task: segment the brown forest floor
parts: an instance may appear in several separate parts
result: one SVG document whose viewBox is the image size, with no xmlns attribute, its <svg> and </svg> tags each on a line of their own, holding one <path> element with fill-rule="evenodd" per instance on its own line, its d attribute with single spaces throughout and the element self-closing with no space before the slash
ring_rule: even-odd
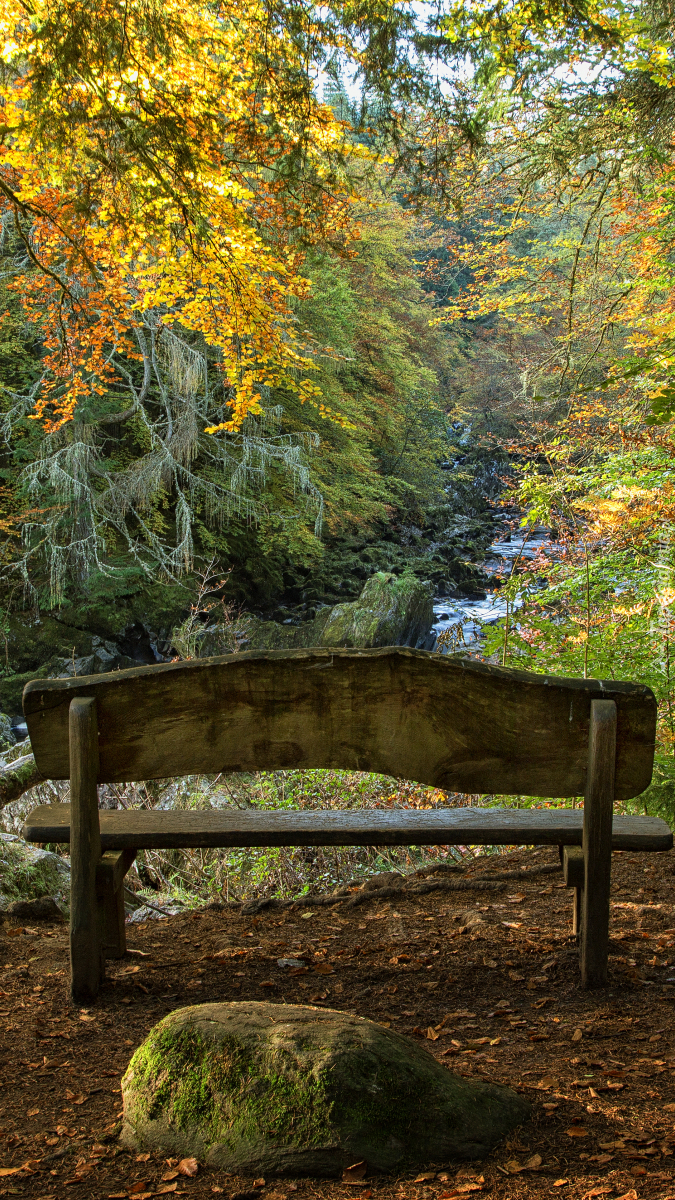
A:
<svg viewBox="0 0 675 1200">
<path fill-rule="evenodd" d="M 251 918 L 216 909 L 128 927 L 130 952 L 124 961 L 108 964 L 108 980 L 94 1009 L 73 1009 L 68 1000 L 67 928 L 4 926 L 0 1005 L 4 1025 L 0 1078 L 1 1115 L 0 1194 L 60 1199 L 158 1194 L 229 1198 L 247 1192 L 264 1200 L 371 1197 L 375 1200 L 427 1200 L 456 1195 L 522 1200 L 543 1196 L 575 1198 L 602 1196 L 654 1200 L 675 1196 L 675 986 L 666 982 L 675 971 L 675 852 L 653 856 L 614 855 L 611 979 L 609 988 L 585 993 L 579 986 L 577 951 L 570 936 L 571 894 L 556 874 L 513 882 L 498 894 L 437 892 L 421 897 L 370 901 L 356 908 L 268 909 Z M 269 1180 L 258 1194 L 252 1181 L 200 1166 L 197 1176 L 163 1181 L 174 1165 L 153 1156 L 144 1161 L 119 1149 L 120 1080 L 133 1051 L 163 1014 L 190 1003 L 238 999 L 321 1004 L 375 1019 L 410 1037 L 424 1037 L 428 1049 L 454 1072 L 516 1086 L 532 1100 L 533 1119 L 483 1162 L 437 1164 L 434 1178 L 370 1176 L 355 1185 L 323 1180 Z M 557 850 L 519 851 L 490 861 L 498 870 L 556 862 Z M 293 975 L 277 966 L 278 957 L 305 957 L 308 968 Z M 462 931 L 466 909 L 481 913 L 483 923 Z"/>
</svg>

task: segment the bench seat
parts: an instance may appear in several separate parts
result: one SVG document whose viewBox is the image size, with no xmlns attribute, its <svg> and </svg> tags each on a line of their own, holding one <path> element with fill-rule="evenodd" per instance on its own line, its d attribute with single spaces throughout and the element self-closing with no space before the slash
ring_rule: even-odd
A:
<svg viewBox="0 0 675 1200">
<path fill-rule="evenodd" d="M 461 807 L 452 809 L 336 811 L 316 810 L 100 810 L 101 850 L 307 845 L 543 845 L 582 846 L 583 809 L 514 809 Z M 667 851 L 673 847 L 673 836 L 666 822 L 659 818 L 639 816 L 613 816 L 612 850 Z M 24 826 L 23 837 L 30 842 L 70 842 L 70 805 L 47 805 L 33 810 Z"/>
<path fill-rule="evenodd" d="M 573 930 L 578 937 L 583 987 L 607 985 L 612 850 L 669 851 L 674 841 L 665 821 L 645 816 L 614 816 L 614 808 L 643 793 L 652 779 L 658 703 L 649 688 L 626 681 L 555 678 L 399 647 L 361 649 L 325 648 L 245 652 L 213 658 L 148 666 L 96 676 L 30 681 L 24 691 L 24 711 L 37 767 L 44 778 L 70 779 L 71 806 L 47 806 L 30 814 L 23 835 L 36 842 L 71 843 L 71 995 L 78 1004 L 90 1004 L 99 992 L 104 959 L 125 954 L 123 879 L 137 853 L 147 849 L 305 845 L 559 845 L 566 885 L 575 888 Z M 99 810 L 98 785 L 187 776 L 293 769 L 373 772 L 459 794 L 584 799 L 584 809 L 443 808 L 427 810 Z"/>
</svg>

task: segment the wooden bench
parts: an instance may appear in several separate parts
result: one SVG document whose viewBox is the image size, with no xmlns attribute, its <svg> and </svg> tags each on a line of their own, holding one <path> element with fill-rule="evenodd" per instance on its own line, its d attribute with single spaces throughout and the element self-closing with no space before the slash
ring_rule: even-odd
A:
<svg viewBox="0 0 675 1200">
<path fill-rule="evenodd" d="M 566 880 L 575 890 L 583 985 L 602 986 L 607 978 L 611 850 L 664 851 L 673 847 L 671 829 L 659 818 L 613 815 L 613 804 L 640 794 L 651 780 L 657 706 L 650 689 L 635 684 L 556 678 L 514 671 L 404 648 L 362 650 L 300 650 L 253 652 L 86 677 L 29 682 L 24 692 L 24 711 L 38 769 L 45 778 L 71 780 L 71 804 L 38 807 L 27 820 L 23 836 L 32 841 L 71 842 L 71 990 L 76 1003 L 90 1003 L 98 993 L 104 957 L 120 957 L 125 951 L 122 881 L 139 848 L 301 845 L 517 845 L 550 844 L 561 847 Z M 99 811 L 96 784 L 173 777 L 189 774 L 283 769 L 320 768 L 379 772 L 452 791 L 549 797 L 585 796 L 584 809 L 447 808 L 424 811 Z"/>
</svg>

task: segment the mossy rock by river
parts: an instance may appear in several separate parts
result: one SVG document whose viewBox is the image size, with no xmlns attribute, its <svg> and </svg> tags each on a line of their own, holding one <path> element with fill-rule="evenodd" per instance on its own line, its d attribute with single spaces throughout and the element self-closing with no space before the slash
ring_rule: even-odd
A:
<svg viewBox="0 0 675 1200">
<path fill-rule="evenodd" d="M 196 1006 L 172 1012 L 159 1023 L 133 1057 L 122 1084 L 125 1120 L 121 1139 L 128 1148 L 156 1151 L 164 1155 L 194 1155 L 220 1168 L 240 1173 L 336 1176 L 348 1164 L 364 1158 L 372 1169 L 386 1171 L 433 1162 L 482 1157 L 530 1113 L 528 1102 L 509 1089 L 456 1077 L 422 1046 L 369 1020 L 315 1007 L 248 1001 Z"/>
<path fill-rule="evenodd" d="M 369 579 L 357 600 L 322 610 L 314 619 L 297 626 L 246 618 L 247 633 L 243 648 L 261 650 L 321 646 L 353 648 L 404 645 L 416 646 L 426 637 L 433 623 L 433 586 L 427 581 L 421 581 L 409 572 L 399 576 L 392 573 L 378 572 Z M 226 652 L 229 647 L 223 645 L 218 631 L 206 630 L 200 644 L 200 655 L 204 657 Z"/>
<path fill-rule="evenodd" d="M 358 600 L 334 607 L 323 630 L 320 645 L 331 647 L 362 647 L 414 645 L 428 633 L 433 623 L 433 589 L 429 583 L 421 581 L 411 574 L 399 576 L 378 571 L 366 584 Z"/>
</svg>

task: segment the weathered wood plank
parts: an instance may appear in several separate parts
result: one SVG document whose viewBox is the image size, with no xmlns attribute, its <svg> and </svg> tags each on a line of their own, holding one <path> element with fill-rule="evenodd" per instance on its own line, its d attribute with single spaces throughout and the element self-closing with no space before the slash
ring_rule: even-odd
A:
<svg viewBox="0 0 675 1200">
<path fill-rule="evenodd" d="M 307 845 L 522 845 L 545 844 L 581 846 L 583 830 L 583 809 L 558 810 L 450 808 L 430 811 L 405 810 L 313 811 L 155 811 L 149 810 L 99 811 L 103 849 Z M 673 847 L 673 836 L 667 824 L 661 818 L 616 816 L 613 823 L 612 847 L 617 850 L 664 851 Z M 22 831 L 28 841 L 68 842 L 70 830 L 70 810 L 68 805 L 47 805 L 33 810 Z"/>
<path fill-rule="evenodd" d="M 102 954 L 100 916 L 96 890 L 96 871 L 101 855 L 97 790 L 98 757 L 96 703 L 93 698 L 72 698 L 69 708 L 69 734 L 72 811 L 70 943 L 71 973 L 71 995 L 76 1004 L 86 1004 L 93 1000 L 98 992 L 102 970 Z"/>
<path fill-rule="evenodd" d="M 97 896 L 102 918 L 102 951 L 104 959 L 121 959 L 126 952 L 125 913 L 123 894 L 123 879 L 137 855 L 133 849 L 105 852 L 97 865 L 96 876 Z"/>
<path fill-rule="evenodd" d="M 589 763 L 584 808 L 583 850 L 584 858 L 584 885 L 581 903 L 582 913 L 581 944 L 581 974 L 583 987 L 601 987 L 607 985 L 608 973 L 609 924 L 613 814 L 617 724 L 617 708 L 612 700 L 593 700 L 591 707 L 591 724 L 589 740 Z"/>
<path fill-rule="evenodd" d="M 564 882 L 568 887 L 583 888 L 585 876 L 583 848 L 576 846 L 566 846 L 563 851 L 562 860 Z"/>
<path fill-rule="evenodd" d="M 131 849 L 116 851 L 108 851 L 104 853 L 97 867 L 97 885 L 101 888 L 107 887 L 116 892 L 122 884 L 125 877 L 136 857 L 135 851 Z"/>
<path fill-rule="evenodd" d="M 210 659 L 145 667 L 91 677 L 31 681 L 24 690 L 24 710 L 38 769 L 45 778 L 68 778 L 67 709 L 74 693 L 97 698 L 100 737 L 100 781 L 123 781 L 180 776 L 189 773 L 287 768 L 337 768 L 381 772 L 454 791 L 551 796 L 581 796 L 585 790 L 590 704 L 593 699 L 612 698 L 618 707 L 617 800 L 639 794 L 651 780 L 657 706 L 651 690 L 640 685 L 529 674 L 405 648 L 363 650 L 292 650 L 242 653 Z"/>
<path fill-rule="evenodd" d="M 572 932 L 574 936 L 580 936 L 583 917 L 583 892 L 585 877 L 584 849 L 580 846 L 565 846 L 562 850 L 562 861 L 564 882 L 569 887 L 574 888 L 572 915 Z"/>
</svg>

